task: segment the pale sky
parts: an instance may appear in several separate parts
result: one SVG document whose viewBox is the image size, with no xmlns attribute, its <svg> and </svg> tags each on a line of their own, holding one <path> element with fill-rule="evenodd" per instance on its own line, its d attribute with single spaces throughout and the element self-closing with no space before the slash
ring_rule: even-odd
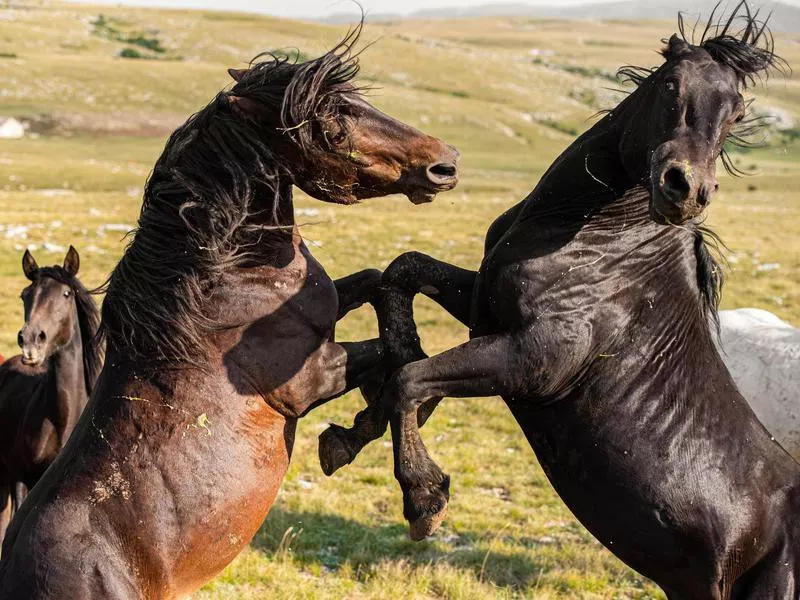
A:
<svg viewBox="0 0 800 600">
<path fill-rule="evenodd" d="M 257 12 L 276 16 L 302 18 L 319 18 L 333 13 L 352 12 L 356 9 L 351 0 L 90 0 L 94 2 L 139 6 L 178 7 Z M 603 0 L 358 0 L 367 13 L 395 13 L 406 14 L 420 9 L 450 7 L 464 7 L 478 5 L 505 4 L 523 4 L 553 6 L 563 6 L 579 4 L 595 3 Z M 800 7 L 800 0 L 781 0 L 786 4 Z M 638 0 L 645 5 L 648 0 Z"/>
</svg>

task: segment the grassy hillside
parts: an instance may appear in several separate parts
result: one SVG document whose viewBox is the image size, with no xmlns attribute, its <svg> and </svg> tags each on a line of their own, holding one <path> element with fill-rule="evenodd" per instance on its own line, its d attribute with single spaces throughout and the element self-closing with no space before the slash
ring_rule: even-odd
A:
<svg viewBox="0 0 800 600">
<path fill-rule="evenodd" d="M 11 355 L 21 319 L 20 289 L 25 285 L 18 259 L 28 246 L 42 265 L 61 261 L 70 242 L 81 251 L 83 280 L 91 286 L 101 283 L 120 255 L 124 232 L 135 223 L 144 182 L 168 132 L 230 82 L 225 71 L 264 50 L 295 48 L 310 57 L 332 45 L 344 28 L 237 14 L 51 4 L 0 11 L 0 114 L 29 118 L 38 137 L 0 143 L 0 353 Z M 387 439 L 370 447 L 358 462 L 327 480 L 316 462 L 316 437 L 330 419 L 347 423 L 361 401 L 352 394 L 316 412 L 301 423 L 294 462 L 277 503 L 249 550 L 195 598 L 662 598 L 659 592 L 600 547 L 558 501 L 512 419 L 498 399 L 446 401 L 423 434 L 432 454 L 453 477 L 453 504 L 444 528 L 430 541 L 412 544 L 407 537 Z M 528 192 L 551 161 L 583 130 L 591 126 L 591 115 L 621 98 L 610 77 L 621 64 L 657 64 L 660 40 L 673 32 L 674 23 L 588 23 L 487 18 L 476 20 L 395 23 L 367 26 L 364 40 L 376 42 L 363 55 L 362 81 L 371 85 L 370 100 L 384 110 L 458 146 L 463 156 L 463 184 L 431 205 L 415 207 L 402 198 L 379 199 L 346 209 L 299 197 L 299 219 L 315 253 L 334 277 L 369 266 L 383 267 L 400 252 L 415 248 L 470 268 L 480 261 L 483 234 L 493 218 Z M 721 178 L 721 192 L 711 209 L 710 223 L 729 245 L 731 266 L 724 295 L 725 307 L 759 306 L 800 325 L 800 242 L 796 239 L 800 212 L 797 132 L 789 123 L 789 132 L 772 134 L 768 148 L 735 156 L 736 163 L 757 173 L 748 179 Z M 465 331 L 431 304 L 420 300 L 417 315 L 426 349 L 434 353 L 465 339 Z M 800 116 L 800 85 L 789 76 L 752 90 L 758 108 L 784 114 L 790 122 Z M 374 336 L 374 318 L 366 310 L 347 318 L 339 331 L 343 340 Z M 778 37 L 777 48 L 792 64 L 800 64 L 800 38 Z"/>
</svg>

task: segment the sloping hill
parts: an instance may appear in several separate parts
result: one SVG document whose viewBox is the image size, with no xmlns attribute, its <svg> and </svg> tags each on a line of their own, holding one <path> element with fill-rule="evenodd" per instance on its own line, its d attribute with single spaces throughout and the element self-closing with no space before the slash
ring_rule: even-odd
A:
<svg viewBox="0 0 800 600">
<path fill-rule="evenodd" d="M 562 6 L 554 5 L 535 5 L 522 2 L 514 2 L 424 9 L 410 14 L 394 13 L 371 13 L 370 18 L 376 21 L 392 21 L 400 19 L 444 19 L 490 17 L 528 17 L 590 20 L 672 20 L 679 10 L 690 16 L 709 16 L 719 0 L 685 0 L 677 2 L 666 0 L 623 0 Z M 772 13 L 773 30 L 784 32 L 800 33 L 800 8 L 781 2 L 767 0 L 752 3 L 753 10 L 761 10 L 762 17 Z M 331 15 L 323 20 L 332 23 L 351 22 L 357 13 L 352 10 Z"/>
</svg>

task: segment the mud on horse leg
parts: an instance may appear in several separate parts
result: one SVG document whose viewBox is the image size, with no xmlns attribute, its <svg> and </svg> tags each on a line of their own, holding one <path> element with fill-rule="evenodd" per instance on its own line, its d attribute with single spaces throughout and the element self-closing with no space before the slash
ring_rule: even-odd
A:
<svg viewBox="0 0 800 600">
<path fill-rule="evenodd" d="M 391 338 L 391 349 L 386 358 L 386 374 L 390 373 L 407 364 L 427 357 L 421 347 L 413 317 L 413 298 L 418 293 L 422 293 L 434 300 L 458 320 L 467 326 L 469 319 L 476 272 L 450 265 L 418 252 L 408 252 L 395 259 L 383 273 L 380 295 L 375 304 L 382 339 Z M 362 394 L 369 405 L 356 415 L 353 426 L 349 429 L 333 424 L 320 435 L 319 446 L 320 463 L 325 474 L 330 475 L 343 466 L 352 462 L 363 447 L 384 435 L 389 421 L 389 415 L 383 404 L 375 401 L 380 395 L 384 382 L 384 377 L 372 380 L 362 387 Z M 422 426 L 441 399 L 433 398 L 418 408 L 418 423 Z"/>
</svg>

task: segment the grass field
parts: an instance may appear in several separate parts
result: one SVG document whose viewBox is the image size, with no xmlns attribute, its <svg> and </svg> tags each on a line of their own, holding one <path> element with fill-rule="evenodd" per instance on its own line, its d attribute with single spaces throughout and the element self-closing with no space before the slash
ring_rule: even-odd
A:
<svg viewBox="0 0 800 600">
<path fill-rule="evenodd" d="M 18 262 L 24 248 L 31 247 L 40 264 L 60 262 L 70 242 L 81 252 L 83 281 L 90 287 L 101 283 L 120 255 L 124 232 L 135 224 L 144 182 L 168 132 L 229 83 L 225 68 L 242 65 L 259 51 L 292 47 L 311 57 L 341 37 L 343 28 L 237 14 L 95 7 L 51 3 L 0 11 L 0 114 L 32 118 L 38 137 L 0 142 L 0 354 L 11 355 L 22 316 L 18 295 L 25 282 Z M 554 494 L 523 437 L 499 399 L 449 400 L 422 433 L 434 457 L 453 477 L 451 510 L 442 530 L 426 543 L 409 542 L 392 471 L 388 438 L 372 445 L 355 463 L 330 479 L 323 477 L 316 460 L 316 437 L 330 420 L 348 424 L 361 400 L 352 394 L 301 421 L 293 464 L 274 508 L 251 546 L 195 599 L 330 598 L 663 598 L 657 589 L 610 555 L 577 523 Z M 298 195 L 299 220 L 314 252 L 335 278 L 368 266 L 382 267 L 403 250 L 417 249 L 466 267 L 478 266 L 484 233 L 492 219 L 528 192 L 551 161 L 581 131 L 591 126 L 591 115 L 621 98 L 610 78 L 620 64 L 657 64 L 660 40 L 673 32 L 674 23 L 583 23 L 521 19 L 482 19 L 368 25 L 364 39 L 376 42 L 363 55 L 362 81 L 371 85 L 370 100 L 392 114 L 456 145 L 462 151 L 462 185 L 430 205 L 415 207 L 402 198 L 378 199 L 350 208 L 325 205 Z M 799 155 L 793 122 L 800 114 L 800 84 L 791 77 L 775 77 L 764 87 L 753 88 L 757 108 L 787 115 L 786 133 L 772 132 L 767 148 L 734 155 L 738 164 L 757 173 L 747 179 L 721 178 L 721 193 L 710 210 L 710 222 L 729 246 L 730 269 L 722 303 L 725 307 L 758 306 L 800 325 Z M 420 299 L 416 315 L 427 351 L 438 352 L 466 338 L 465 331 L 433 305 Z M 348 317 L 338 331 L 342 339 L 373 337 L 376 325 L 366 309 Z M 776 48 L 793 64 L 800 64 L 800 38 L 780 36 Z M 128 59 L 118 56 L 127 47 L 145 58 Z"/>
</svg>

